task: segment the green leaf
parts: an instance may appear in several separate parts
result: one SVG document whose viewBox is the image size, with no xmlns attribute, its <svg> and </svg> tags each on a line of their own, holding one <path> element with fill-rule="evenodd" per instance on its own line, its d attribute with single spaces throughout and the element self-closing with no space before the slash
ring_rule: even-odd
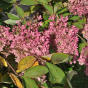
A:
<svg viewBox="0 0 88 88">
<path fill-rule="evenodd" d="M 14 25 L 20 20 L 15 20 L 10 19 L 3 21 L 7 24 Z"/>
<path fill-rule="evenodd" d="M 68 22 L 68 26 L 71 26 L 72 24 L 73 23 L 68 21 L 67 24 Z"/>
<path fill-rule="evenodd" d="M 35 0 L 21 0 L 21 4 L 24 5 L 33 5 L 37 4 L 37 1 Z"/>
<path fill-rule="evenodd" d="M 25 87 L 28 88 L 39 88 L 35 81 L 29 78 L 23 77 L 25 83 Z"/>
<path fill-rule="evenodd" d="M 78 45 L 79 49 L 78 47 L 79 53 L 81 53 L 82 47 L 83 49 L 86 45 L 86 43 L 79 43 L 79 47 Z"/>
<path fill-rule="evenodd" d="M 51 20 L 46 20 L 46 22 L 45 20 L 43 24 L 44 28 L 47 28 L 49 24 L 50 21 L 51 23 Z"/>
<path fill-rule="evenodd" d="M 54 8 L 54 14 L 59 10 L 57 9 L 61 9 L 63 4 L 61 3 L 63 2 L 57 2 L 59 3 L 55 3 Z"/>
<path fill-rule="evenodd" d="M 21 19 L 17 16 L 13 14 L 9 13 L 7 13 L 8 17 L 13 20 L 19 20 Z"/>
<path fill-rule="evenodd" d="M 45 4 L 44 5 L 45 9 L 51 14 L 53 14 L 53 7 L 49 5 Z"/>
<path fill-rule="evenodd" d="M 70 56 L 68 54 L 60 53 L 55 53 L 51 56 L 51 60 L 53 64 L 57 64 L 61 63 L 66 62 L 70 59 Z"/>
<path fill-rule="evenodd" d="M 2 0 L 4 1 L 8 3 L 10 3 L 14 1 L 12 0 Z"/>
<path fill-rule="evenodd" d="M 39 3 L 44 4 L 48 4 L 48 0 L 37 0 Z"/>
<path fill-rule="evenodd" d="M 85 24 L 86 22 L 86 17 L 84 17 L 81 19 L 77 21 L 81 23 L 79 24 Z"/>
<path fill-rule="evenodd" d="M 34 78 L 39 77 L 47 73 L 48 73 L 48 69 L 44 66 L 43 66 L 37 65 L 39 66 L 35 66 L 30 68 L 24 73 L 24 77 Z"/>
<path fill-rule="evenodd" d="M 21 59 L 19 63 L 18 64 L 17 72 L 20 72 L 25 70 L 32 66 L 36 60 L 36 58 L 32 56 L 26 56 L 25 58 Z"/>
<path fill-rule="evenodd" d="M 38 3 L 43 4 L 48 4 L 48 2 L 52 1 L 50 0 L 37 0 Z"/>
<path fill-rule="evenodd" d="M 16 11 L 18 15 L 22 18 L 24 18 L 24 13 L 23 9 L 16 5 Z"/>
<path fill-rule="evenodd" d="M 58 15 L 63 13 L 69 10 L 65 7 L 65 8 L 60 9 L 57 13 Z"/>
<path fill-rule="evenodd" d="M 53 84 L 58 83 L 62 84 L 66 81 L 66 77 L 65 74 L 62 69 L 53 64 L 46 62 L 46 66 L 48 67 L 49 71 L 49 81 Z"/>
<path fill-rule="evenodd" d="M 83 24 L 79 23 L 81 22 L 76 22 L 74 23 L 73 24 L 73 25 L 80 29 L 84 28 L 83 27 Z"/>
<path fill-rule="evenodd" d="M 45 88 L 49 88 L 47 83 L 45 82 L 41 85 Z"/>
<path fill-rule="evenodd" d="M 72 20 L 79 20 L 81 18 L 78 16 L 72 16 L 72 17 L 68 19 Z"/>
<path fill-rule="evenodd" d="M 78 21 L 73 23 L 73 25 L 74 25 L 80 29 L 83 29 L 84 25 L 86 22 L 86 18 L 84 16 L 82 19 L 78 20 Z"/>
<path fill-rule="evenodd" d="M 48 14 L 44 13 L 43 15 L 43 19 L 46 20 L 48 20 L 49 16 Z"/>
<path fill-rule="evenodd" d="M 67 13 L 62 14 L 63 16 L 64 17 L 69 15 L 71 14 L 67 12 Z"/>
</svg>

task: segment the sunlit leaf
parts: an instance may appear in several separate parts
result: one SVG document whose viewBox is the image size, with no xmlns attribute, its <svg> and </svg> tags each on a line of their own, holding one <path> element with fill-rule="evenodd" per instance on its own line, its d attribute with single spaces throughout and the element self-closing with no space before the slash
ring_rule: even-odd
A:
<svg viewBox="0 0 88 88">
<path fill-rule="evenodd" d="M 59 3 L 55 3 L 54 8 L 54 14 L 63 6 L 62 3 L 63 2 L 57 2 Z"/>
<path fill-rule="evenodd" d="M 44 4 L 48 4 L 48 0 L 37 0 L 38 2 Z"/>
<path fill-rule="evenodd" d="M 37 1 L 35 0 L 21 0 L 21 4 L 26 5 L 33 5 L 37 4 Z"/>
<path fill-rule="evenodd" d="M 39 65 L 39 62 L 37 61 L 31 66 L 35 66 Z"/>
<path fill-rule="evenodd" d="M 21 82 L 13 73 L 9 73 L 9 75 L 11 78 L 14 84 L 19 88 L 24 88 Z"/>
<path fill-rule="evenodd" d="M 21 19 L 17 16 L 13 14 L 9 13 L 7 13 L 8 17 L 13 20 L 19 20 Z"/>
<path fill-rule="evenodd" d="M 46 62 L 46 66 L 48 67 L 49 71 L 49 81 L 53 84 L 57 83 L 64 84 L 65 80 L 66 82 L 66 78 L 65 74 L 62 69 L 53 64 Z"/>
<path fill-rule="evenodd" d="M 6 68 L 8 65 L 6 61 L 3 57 L 0 56 L 0 63 L 4 65 Z"/>
<path fill-rule="evenodd" d="M 7 24 L 13 25 L 17 24 L 17 22 L 21 21 L 19 20 L 15 20 L 10 19 L 3 21 Z"/>
<path fill-rule="evenodd" d="M 16 5 L 16 11 L 18 15 L 22 18 L 24 18 L 24 12 L 22 8 Z"/>
<path fill-rule="evenodd" d="M 50 55 L 42 56 L 43 59 L 50 61 L 51 59 L 52 54 L 48 54 Z"/>
<path fill-rule="evenodd" d="M 48 2 L 52 1 L 50 0 L 38 0 L 36 1 L 42 4 L 48 4 Z"/>
<path fill-rule="evenodd" d="M 38 65 L 39 66 L 35 66 L 30 68 L 24 73 L 24 77 L 34 78 L 39 77 L 47 73 L 48 73 L 48 71 L 47 67 Z"/>
<path fill-rule="evenodd" d="M 45 4 L 44 5 L 45 9 L 51 14 L 53 14 L 53 7 L 49 5 Z"/>
<path fill-rule="evenodd" d="M 35 62 L 36 60 L 36 58 L 32 56 L 26 56 L 25 58 L 21 59 L 19 63 L 18 62 L 17 72 L 20 72 L 25 70 L 32 66 Z"/>
</svg>

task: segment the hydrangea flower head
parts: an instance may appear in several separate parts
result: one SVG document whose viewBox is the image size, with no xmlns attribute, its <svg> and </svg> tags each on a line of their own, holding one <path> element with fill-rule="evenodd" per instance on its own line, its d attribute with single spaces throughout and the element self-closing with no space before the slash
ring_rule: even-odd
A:
<svg viewBox="0 0 88 88">
<path fill-rule="evenodd" d="M 51 36 L 54 35 L 54 41 L 52 41 L 53 39 L 51 38 L 52 40 L 51 41 L 52 43 L 51 44 L 53 44 L 53 46 L 55 47 L 56 44 L 56 52 L 68 53 L 68 54 L 72 54 L 72 55 L 78 56 L 78 49 L 77 48 L 79 47 L 77 45 L 78 44 L 78 37 L 77 37 L 77 34 L 79 30 L 78 30 L 78 28 L 75 27 L 76 26 L 68 27 L 67 22 L 68 21 L 68 17 L 63 17 L 62 15 L 61 18 L 57 18 L 57 20 L 56 21 L 54 20 L 52 22 L 50 22 L 49 29 L 48 30 L 50 31 L 50 34 Z M 53 44 L 53 42 L 56 42 Z"/>
<path fill-rule="evenodd" d="M 74 15 L 78 15 L 81 16 L 87 14 L 88 14 L 88 0 L 69 0 L 68 8 L 70 12 L 74 14 Z"/>
<path fill-rule="evenodd" d="M 20 59 L 24 58 L 24 57 L 32 54 L 35 55 L 42 55 L 40 56 L 49 54 L 49 37 L 47 35 L 46 36 L 44 32 L 42 33 L 43 32 L 38 32 L 38 26 L 39 28 L 38 24 L 34 24 L 36 23 L 32 24 L 29 24 L 28 28 L 27 29 L 26 25 L 22 25 L 14 26 L 12 30 L 13 30 L 12 34 L 14 35 L 14 38 L 11 43 L 10 48 L 10 52 L 12 53 L 17 57 L 16 60 L 18 63 L 20 60 Z M 16 32 L 17 30 L 17 34 Z"/>
</svg>

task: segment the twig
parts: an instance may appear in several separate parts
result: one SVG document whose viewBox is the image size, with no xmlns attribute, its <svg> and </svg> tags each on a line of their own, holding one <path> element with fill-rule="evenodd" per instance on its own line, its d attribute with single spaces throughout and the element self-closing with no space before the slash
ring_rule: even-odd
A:
<svg viewBox="0 0 88 88">
<path fill-rule="evenodd" d="M 10 62 L 6 61 L 8 65 L 15 74 L 15 75 L 19 76 L 18 75 L 14 69 L 9 63 Z"/>
</svg>

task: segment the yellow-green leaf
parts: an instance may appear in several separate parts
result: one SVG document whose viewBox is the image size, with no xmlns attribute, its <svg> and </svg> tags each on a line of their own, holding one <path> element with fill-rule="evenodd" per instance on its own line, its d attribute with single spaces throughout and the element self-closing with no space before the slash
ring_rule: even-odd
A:
<svg viewBox="0 0 88 88">
<path fill-rule="evenodd" d="M 24 88 L 21 82 L 13 73 L 9 73 L 9 75 L 15 85 L 19 88 Z"/>
<path fill-rule="evenodd" d="M 10 13 L 7 13 L 8 17 L 13 20 L 20 20 L 20 18 L 14 14 Z"/>
<path fill-rule="evenodd" d="M 16 11 L 18 15 L 22 18 L 24 18 L 24 10 L 20 7 L 16 5 Z"/>
<path fill-rule="evenodd" d="M 37 3 L 37 1 L 35 0 L 21 0 L 21 4 L 24 5 L 36 5 Z"/>
<path fill-rule="evenodd" d="M 54 53 L 51 58 L 51 62 L 54 64 L 57 64 L 66 62 L 72 57 L 70 55 L 62 53 Z"/>
<path fill-rule="evenodd" d="M 33 64 L 32 68 L 34 66 L 38 66 L 39 64 L 39 62 L 37 61 Z"/>
<path fill-rule="evenodd" d="M 50 55 L 42 56 L 43 59 L 50 61 L 51 59 L 52 54 L 48 54 Z"/>
<path fill-rule="evenodd" d="M 21 59 L 21 60 L 18 64 L 17 72 L 20 72 L 25 70 L 32 66 L 35 62 L 36 60 L 36 58 L 32 56 L 26 56 L 25 58 Z"/>
<path fill-rule="evenodd" d="M 4 65 L 6 68 L 8 65 L 6 61 L 3 57 L 0 56 L 0 63 Z"/>
</svg>

